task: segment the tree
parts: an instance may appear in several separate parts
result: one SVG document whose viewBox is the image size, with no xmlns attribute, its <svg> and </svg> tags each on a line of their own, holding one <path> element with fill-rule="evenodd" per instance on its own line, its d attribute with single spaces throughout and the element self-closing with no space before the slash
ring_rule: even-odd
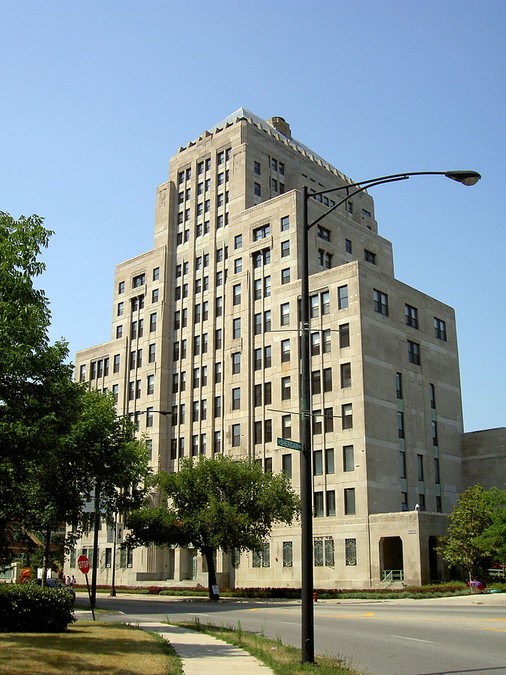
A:
<svg viewBox="0 0 506 675">
<path fill-rule="evenodd" d="M 45 266 L 38 259 L 42 249 L 46 247 L 52 232 L 44 228 L 40 216 L 22 217 L 17 221 L 7 214 L 0 211 L 0 361 L 0 545 L 4 554 L 8 543 L 20 528 L 30 511 L 29 484 L 30 469 L 52 444 L 55 433 L 68 427 L 65 411 L 70 409 L 63 403 L 72 398 L 72 366 L 65 363 L 68 353 L 66 344 L 62 341 L 50 346 L 48 335 L 50 320 L 49 304 L 43 291 L 36 288 L 33 280 L 44 271 Z"/>
<path fill-rule="evenodd" d="M 462 566 L 466 571 L 470 582 L 478 569 L 484 561 L 492 556 L 499 556 L 502 561 L 506 552 L 505 538 L 506 530 L 506 491 L 502 491 L 495 488 L 487 491 L 481 485 L 477 484 L 461 493 L 453 510 L 449 516 L 449 524 L 447 536 L 442 542 L 438 550 L 450 567 Z"/>
<path fill-rule="evenodd" d="M 0 212 L 0 380 L 0 560 L 8 560 L 11 550 L 9 545 L 23 533 L 39 530 L 45 535 L 47 548 L 51 531 L 66 522 L 78 528 L 83 515 L 86 500 L 98 490 L 100 511 L 109 512 L 141 503 L 148 462 L 145 444 L 135 439 L 133 426 L 128 420 L 117 418 L 112 396 L 89 390 L 83 385 L 73 381 L 73 366 L 67 362 L 68 348 L 64 341 L 49 344 L 50 309 L 45 293 L 34 286 L 34 281 L 46 268 L 38 259 L 52 233 L 44 227 L 39 216 L 22 217 L 17 221 L 7 214 Z"/>
<path fill-rule="evenodd" d="M 207 561 L 209 594 L 210 600 L 218 599 L 214 556 L 218 548 L 230 554 L 233 550 L 260 550 L 274 523 L 279 522 L 290 524 L 299 512 L 299 500 L 291 488 L 289 479 L 283 474 L 275 475 L 263 472 L 259 466 L 246 460 L 234 460 L 227 457 L 219 456 L 212 459 L 201 458 L 195 462 L 190 458 L 182 460 L 179 473 L 159 473 L 156 483 L 160 491 L 160 498 L 169 500 L 159 506 L 146 506 L 129 514 L 127 525 L 131 532 L 128 541 L 128 545 L 192 546 L 199 550 Z"/>
</svg>

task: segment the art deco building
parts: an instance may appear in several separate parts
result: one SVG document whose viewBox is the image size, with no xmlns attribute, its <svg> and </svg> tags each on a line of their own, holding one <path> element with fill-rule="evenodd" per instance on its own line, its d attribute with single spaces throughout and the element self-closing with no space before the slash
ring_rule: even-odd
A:
<svg viewBox="0 0 506 675">
<path fill-rule="evenodd" d="M 222 454 L 259 461 L 266 471 L 289 473 L 295 489 L 299 489 L 299 453 L 278 445 L 278 438 L 299 440 L 299 320 L 302 187 L 314 192 L 353 182 L 293 137 L 288 123 L 279 117 L 266 121 L 241 108 L 177 152 L 171 160 L 168 180 L 157 189 L 154 249 L 116 266 L 111 341 L 79 352 L 76 361 L 77 376 L 92 387 L 113 392 L 119 415 L 131 415 L 149 440 L 153 470 L 177 471 L 180 457 Z M 461 487 L 462 416 L 455 318 L 452 308 L 395 279 L 391 243 L 379 235 L 371 196 L 364 192 L 349 200 L 310 231 L 311 356 L 315 587 L 374 587 L 393 579 L 419 584 L 441 576 L 442 568 L 434 549 Z M 217 566 L 222 586 L 300 586 L 300 528 L 277 527 L 262 552 L 218 557 Z M 153 548 L 117 553 L 116 583 L 206 584 L 204 563 L 193 549 Z M 99 583 L 110 583 L 114 554 L 112 530 L 104 527 L 99 552 Z M 324 196 L 310 207 L 315 218 L 334 202 Z M 91 549 L 91 535 L 81 541 L 76 553 Z"/>
</svg>

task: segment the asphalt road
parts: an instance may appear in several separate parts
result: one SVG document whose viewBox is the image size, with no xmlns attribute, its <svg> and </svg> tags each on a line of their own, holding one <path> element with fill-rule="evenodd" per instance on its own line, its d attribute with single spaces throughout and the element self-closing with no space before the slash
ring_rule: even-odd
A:
<svg viewBox="0 0 506 675">
<path fill-rule="evenodd" d="M 315 603 L 315 654 L 329 654 L 343 658 L 354 668 L 369 675 L 491 675 L 506 674 L 506 594 L 432 600 L 401 601 L 327 601 Z M 185 601 L 157 596 L 131 596 L 119 595 L 115 598 L 98 595 L 96 607 L 123 612 L 122 620 L 137 621 L 191 620 L 198 617 L 200 621 L 235 627 L 239 622 L 244 630 L 258 632 L 300 648 L 300 603 L 285 601 L 254 602 L 224 601 L 215 604 L 204 601 Z M 111 619 L 115 615 L 102 615 Z"/>
</svg>

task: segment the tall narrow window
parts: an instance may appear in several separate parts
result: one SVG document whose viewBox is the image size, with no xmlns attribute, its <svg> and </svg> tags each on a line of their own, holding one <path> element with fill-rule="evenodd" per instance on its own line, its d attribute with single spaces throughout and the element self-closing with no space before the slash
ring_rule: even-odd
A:
<svg viewBox="0 0 506 675">
<path fill-rule="evenodd" d="M 343 472 L 349 472 L 354 471 L 354 466 L 355 462 L 354 459 L 354 445 L 344 445 L 343 448 Z"/>
<path fill-rule="evenodd" d="M 355 492 L 355 488 L 346 488 L 344 491 L 344 511 L 345 515 L 356 515 Z"/>
<path fill-rule="evenodd" d="M 344 309 L 348 308 L 348 286 L 346 285 L 338 288 L 338 309 Z"/>
</svg>

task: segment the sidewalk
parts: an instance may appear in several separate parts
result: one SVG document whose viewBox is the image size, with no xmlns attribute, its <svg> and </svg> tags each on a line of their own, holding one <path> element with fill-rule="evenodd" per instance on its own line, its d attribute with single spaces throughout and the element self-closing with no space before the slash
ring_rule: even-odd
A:
<svg viewBox="0 0 506 675">
<path fill-rule="evenodd" d="M 273 671 L 244 650 L 201 632 L 182 627 L 169 625 L 164 623 L 147 621 L 145 622 L 130 622 L 128 625 L 159 634 L 162 638 L 168 641 L 181 659 L 183 671 L 185 675 L 230 675 L 270 675 Z M 75 614 L 78 619 L 92 619 L 91 610 L 76 610 Z"/>
</svg>

